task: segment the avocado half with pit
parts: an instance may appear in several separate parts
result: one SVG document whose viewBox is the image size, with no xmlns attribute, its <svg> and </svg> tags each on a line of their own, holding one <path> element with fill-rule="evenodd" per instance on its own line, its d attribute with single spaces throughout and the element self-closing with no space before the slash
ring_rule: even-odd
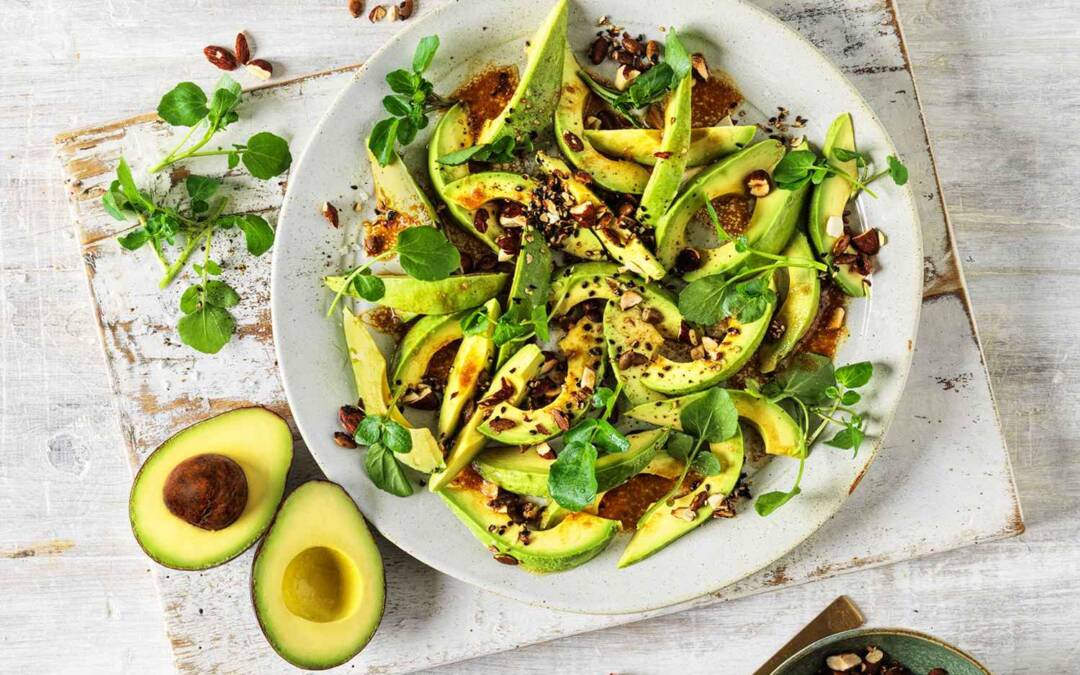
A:
<svg viewBox="0 0 1080 675">
<path fill-rule="evenodd" d="M 599 151 L 613 157 L 634 161 L 645 166 L 653 166 L 660 160 L 655 153 L 662 152 L 661 143 L 664 131 L 657 129 L 644 129 L 629 128 L 625 129 L 586 129 L 583 136 Z M 753 139 L 758 127 L 751 125 L 721 126 L 690 128 L 690 141 L 686 162 L 688 167 L 706 166 L 726 155 L 731 154 L 741 149 Z"/>
<path fill-rule="evenodd" d="M 283 503 L 266 537 L 258 549 L 252 568 L 251 593 L 256 615 L 267 640 L 284 659 L 302 669 L 325 669 L 345 663 L 365 647 L 376 632 L 383 614 L 385 598 L 384 570 L 381 555 L 360 511 L 342 487 L 325 481 L 310 481 L 295 489 Z"/>
<path fill-rule="evenodd" d="M 486 480 L 516 494 L 544 497 L 548 496 L 548 476 L 553 460 L 545 459 L 529 448 L 511 447 L 499 447 L 483 451 L 473 462 L 473 468 Z M 625 482 L 642 471 L 663 448 L 670 433 L 665 428 L 628 434 L 629 448 L 622 452 L 603 455 L 596 462 L 597 493 L 601 493 Z"/>
<path fill-rule="evenodd" d="M 129 500 L 129 515 L 135 537 L 145 552 L 161 565 L 182 570 L 201 570 L 221 564 L 242 553 L 259 539 L 269 525 L 280 502 L 293 455 L 293 439 L 288 424 L 276 414 L 264 408 L 254 407 L 229 411 L 187 427 L 164 442 L 147 458 L 134 479 Z"/>
<path fill-rule="evenodd" d="M 766 453 L 797 458 L 802 457 L 806 450 L 800 426 L 783 408 L 763 397 L 740 390 L 727 389 L 740 418 L 750 424 L 759 434 L 764 442 Z M 677 398 L 651 402 L 634 407 L 625 414 L 630 418 L 659 426 L 679 428 L 681 408 L 704 394 L 698 393 Z"/>
</svg>

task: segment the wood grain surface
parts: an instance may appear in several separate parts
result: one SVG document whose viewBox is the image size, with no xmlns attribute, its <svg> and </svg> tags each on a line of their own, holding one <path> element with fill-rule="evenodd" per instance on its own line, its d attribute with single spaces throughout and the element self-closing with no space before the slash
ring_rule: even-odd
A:
<svg viewBox="0 0 1080 675">
<path fill-rule="evenodd" d="M 1030 531 L 1018 539 L 850 576 L 516 651 L 453 669 L 492 672 L 667 672 L 677 662 L 682 673 L 712 670 L 719 652 L 746 654 L 739 663 L 757 663 L 842 590 L 851 593 L 874 624 L 894 623 L 931 630 L 976 652 L 997 672 L 1042 672 L 1059 669 L 1076 649 L 1069 637 L 1077 620 L 1077 459 L 1077 391 L 1071 332 L 1078 315 L 1075 272 L 1063 267 L 1080 249 L 1068 206 L 1076 200 L 1060 188 L 1080 172 L 1073 118 L 1053 140 L 1031 120 L 1060 118 L 1078 105 L 1077 18 L 1071 4 L 961 3 L 902 4 L 909 46 L 967 270 L 1025 506 Z M 126 530 L 125 502 L 129 478 L 86 294 L 79 249 L 70 231 L 59 167 L 51 159 L 50 136 L 64 128 L 138 112 L 159 95 L 161 83 L 186 78 L 208 83 L 215 75 L 197 59 L 200 47 L 244 27 L 256 36 L 256 49 L 297 73 L 354 62 L 370 52 L 394 27 L 350 20 L 342 4 L 263 3 L 257 10 L 219 1 L 195 5 L 113 1 L 49 5 L 3 4 L 0 37 L 16 66 L 0 74 L 0 186 L 0 278 L 4 408 L 0 438 L 0 593 L 0 666 L 21 671 L 160 672 L 173 667 L 147 565 Z M 836 18 L 841 29 L 857 17 L 842 13 Z"/>
</svg>

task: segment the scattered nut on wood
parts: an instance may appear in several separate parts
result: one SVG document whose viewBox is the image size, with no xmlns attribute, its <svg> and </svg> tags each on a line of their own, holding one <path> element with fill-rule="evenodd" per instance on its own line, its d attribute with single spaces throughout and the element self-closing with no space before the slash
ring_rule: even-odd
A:
<svg viewBox="0 0 1080 675">
<path fill-rule="evenodd" d="M 339 213 L 337 208 L 330 202 L 326 200 L 323 204 L 320 210 L 321 213 L 328 222 L 335 228 L 339 227 Z"/>
<path fill-rule="evenodd" d="M 268 80 L 273 74 L 273 69 L 271 63 L 263 59 L 252 59 L 247 63 L 246 68 L 248 72 L 257 78 L 263 80 Z"/>
<path fill-rule="evenodd" d="M 240 64 L 247 64 L 251 57 L 251 53 L 247 37 L 243 31 L 237 34 L 235 41 L 235 55 Z"/>
<path fill-rule="evenodd" d="M 223 70 L 230 71 L 235 70 L 238 66 L 236 56 L 226 48 L 214 45 L 211 45 L 204 48 L 203 52 L 208 61 L 216 67 Z"/>
</svg>

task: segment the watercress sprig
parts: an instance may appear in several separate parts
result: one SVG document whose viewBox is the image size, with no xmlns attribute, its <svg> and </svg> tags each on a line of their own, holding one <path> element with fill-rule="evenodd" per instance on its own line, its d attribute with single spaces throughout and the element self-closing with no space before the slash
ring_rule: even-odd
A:
<svg viewBox="0 0 1080 675">
<path fill-rule="evenodd" d="M 205 238 L 203 247 L 205 255 L 203 264 L 192 266 L 200 276 L 200 283 L 187 288 L 180 298 L 180 309 L 183 314 L 178 323 L 178 332 L 182 341 L 200 352 L 213 354 L 218 352 L 231 338 L 235 330 L 235 321 L 228 309 L 239 304 L 240 296 L 233 288 L 223 281 L 209 279 L 222 273 L 220 265 L 210 258 L 212 231 Z"/>
<path fill-rule="evenodd" d="M 216 84 L 209 101 L 203 89 L 191 82 L 182 82 L 164 95 L 158 105 L 158 115 L 172 126 L 190 127 L 188 131 L 177 145 L 150 170 L 153 174 L 179 161 L 190 158 L 222 155 L 227 157 L 228 168 L 232 169 L 242 163 L 255 178 L 267 180 L 285 172 L 291 164 L 291 156 L 287 141 L 272 133 L 264 131 L 252 135 L 245 144 L 234 144 L 230 149 L 202 150 L 216 134 L 239 119 L 236 110 L 242 99 L 242 91 L 239 83 L 224 75 Z M 200 128 L 203 136 L 189 144 L 194 133 Z"/>
<path fill-rule="evenodd" d="M 375 124 L 368 140 L 368 147 L 382 167 L 388 165 L 392 159 L 396 144 L 407 145 L 413 141 L 419 130 L 427 128 L 429 111 L 445 106 L 447 102 L 433 92 L 433 84 L 422 76 L 430 65 L 439 46 L 439 37 L 433 35 L 422 38 L 416 46 L 410 70 L 400 69 L 387 73 L 385 80 L 394 93 L 383 98 L 383 108 L 391 115 Z"/>
<path fill-rule="evenodd" d="M 380 489 L 400 497 L 409 497 L 413 492 L 413 487 L 396 455 L 410 452 L 412 448 L 411 436 L 405 427 L 387 416 L 379 415 L 368 415 L 358 426 L 354 437 L 357 442 L 367 445 L 364 461 L 365 471 L 371 481 Z"/>
<path fill-rule="evenodd" d="M 621 382 L 614 391 L 606 387 L 599 388 L 594 395 L 592 401 L 593 408 L 601 413 L 597 417 L 587 418 L 567 431 L 563 436 L 564 444 L 550 468 L 548 483 L 549 494 L 561 506 L 573 511 L 580 511 L 593 501 L 597 493 L 596 462 L 600 454 L 624 452 L 629 448 L 629 440 L 609 422 L 622 387 Z"/>
<path fill-rule="evenodd" d="M 507 136 L 501 137 L 492 143 L 481 144 L 455 151 L 441 157 L 437 160 L 441 165 L 456 166 L 472 161 L 492 163 L 507 163 L 513 161 L 519 151 L 530 152 L 534 149 L 531 138 L 526 136 L 520 145 L 513 136 Z"/>
<path fill-rule="evenodd" d="M 836 161 L 855 161 L 859 170 L 859 177 L 853 177 L 829 164 L 828 158 L 821 156 L 810 150 L 798 150 L 787 153 L 776 166 L 773 173 L 773 178 L 777 186 L 783 189 L 794 190 L 810 182 L 817 186 L 829 175 L 837 175 L 850 182 L 856 192 L 863 191 L 876 199 L 876 194 L 868 188 L 869 184 L 886 175 L 890 176 L 896 185 L 905 185 L 908 179 L 908 169 L 894 154 L 887 157 L 887 168 L 869 176 L 862 170 L 869 166 L 869 159 L 862 153 L 836 148 L 831 153 Z"/>
</svg>

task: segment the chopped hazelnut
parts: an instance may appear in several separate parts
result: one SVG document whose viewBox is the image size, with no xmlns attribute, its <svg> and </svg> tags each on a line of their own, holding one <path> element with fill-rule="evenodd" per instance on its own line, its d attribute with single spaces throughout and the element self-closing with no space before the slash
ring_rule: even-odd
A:
<svg viewBox="0 0 1080 675">
<path fill-rule="evenodd" d="M 622 294 L 619 305 L 622 310 L 628 310 L 640 304 L 643 300 L 642 296 L 637 292 L 633 290 L 628 290 Z"/>
<path fill-rule="evenodd" d="M 620 91 L 625 91 L 636 77 L 640 76 L 640 71 L 634 69 L 627 65 L 622 65 L 617 69 L 614 84 L 616 89 Z"/>
<path fill-rule="evenodd" d="M 834 655 L 830 656 L 826 659 L 826 666 L 834 671 L 843 672 L 851 670 L 857 667 L 862 663 L 862 659 L 857 654 L 851 653 Z"/>
<path fill-rule="evenodd" d="M 757 198 L 762 198 L 768 195 L 772 189 L 772 181 L 767 171 L 760 169 L 749 174 L 746 179 L 745 184 L 747 191 L 753 196 Z"/>
<path fill-rule="evenodd" d="M 696 53 L 691 56 L 691 61 L 694 73 L 697 77 L 703 81 L 707 81 L 710 76 L 707 63 L 703 55 L 699 53 Z"/>
</svg>

